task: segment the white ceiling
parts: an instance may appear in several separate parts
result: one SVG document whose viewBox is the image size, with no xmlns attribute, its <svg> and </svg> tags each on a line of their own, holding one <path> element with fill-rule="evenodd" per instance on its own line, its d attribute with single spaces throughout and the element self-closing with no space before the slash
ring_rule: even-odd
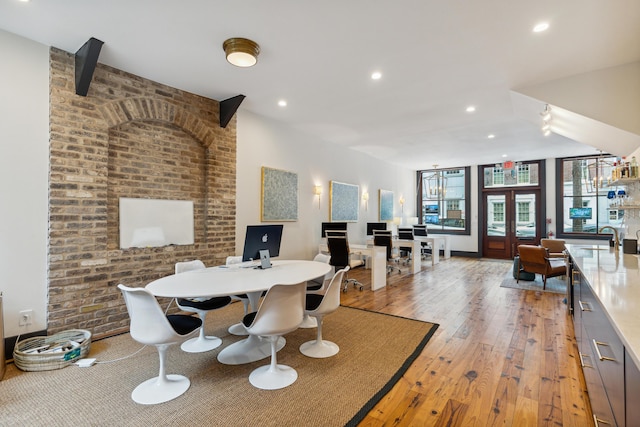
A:
<svg viewBox="0 0 640 427">
<path fill-rule="evenodd" d="M 247 95 L 241 108 L 278 121 L 326 141 L 359 150 L 412 169 L 474 165 L 508 160 L 527 160 L 595 153 L 595 148 L 558 135 L 542 136 L 536 106 L 532 118 L 515 114 L 511 90 L 640 60 L 640 0 L 478 0 L 328 0 L 313 2 L 289 0 L 117 0 L 103 1 L 73 0 L 32 0 L 26 3 L 15 0 L 0 0 L 0 29 L 74 53 L 92 36 L 105 42 L 98 61 L 140 76 L 220 101 L 239 94 Z M 262 50 L 257 65 L 248 69 L 233 68 L 224 58 L 222 42 L 229 37 L 246 37 L 258 42 Z M 543 33 L 532 33 L 533 26 L 541 21 L 548 21 L 551 29 Z M 376 70 L 383 73 L 382 79 L 373 82 L 369 75 Z M 464 111 L 469 104 L 478 108 L 472 115 Z M 287 99 L 287 108 L 277 107 L 279 99 Z"/>
</svg>

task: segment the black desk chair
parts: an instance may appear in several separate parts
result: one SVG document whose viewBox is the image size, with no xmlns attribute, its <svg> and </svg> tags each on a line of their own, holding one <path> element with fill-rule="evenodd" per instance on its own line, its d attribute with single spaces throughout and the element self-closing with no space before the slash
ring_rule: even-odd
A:
<svg viewBox="0 0 640 427">
<path fill-rule="evenodd" d="M 427 225 L 425 224 L 413 225 L 413 232 L 414 236 L 420 236 L 427 237 Z M 422 259 L 426 259 L 430 255 L 432 250 L 428 242 L 421 242 L 421 251 Z"/>
<path fill-rule="evenodd" d="M 361 259 L 351 259 L 349 246 L 346 232 L 340 233 L 327 231 L 327 245 L 331 257 L 329 264 L 335 267 L 335 271 L 338 271 L 346 267 L 350 267 L 352 269 L 358 266 L 364 265 L 364 261 Z M 363 290 L 363 285 L 355 279 L 349 279 L 345 272 L 343 284 L 344 282 L 343 292 L 346 292 L 349 283 L 353 283 L 354 287 L 358 286 L 361 291 Z"/>
<path fill-rule="evenodd" d="M 374 246 L 382 246 L 386 247 L 387 269 L 387 274 L 393 272 L 396 268 L 400 274 L 401 270 L 398 265 L 399 259 L 398 257 L 394 256 L 393 251 L 392 235 L 390 230 L 374 230 Z"/>
<path fill-rule="evenodd" d="M 403 240 L 409 240 L 413 241 L 414 237 L 413 228 L 408 228 L 398 227 L 398 239 Z M 401 248 L 401 253 L 407 253 L 406 258 L 403 259 L 405 266 L 410 262 L 412 255 L 412 248 L 408 247 Z"/>
</svg>

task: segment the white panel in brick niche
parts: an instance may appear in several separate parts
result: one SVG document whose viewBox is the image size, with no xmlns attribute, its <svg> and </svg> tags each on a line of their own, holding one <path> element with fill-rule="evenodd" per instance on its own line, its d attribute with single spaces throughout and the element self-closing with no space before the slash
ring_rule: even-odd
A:
<svg viewBox="0 0 640 427">
<path fill-rule="evenodd" d="M 130 198 L 119 198 L 120 237 L 120 248 L 124 249 L 135 247 L 159 247 L 169 245 L 187 245 L 194 244 L 194 206 L 193 201 Z"/>
</svg>

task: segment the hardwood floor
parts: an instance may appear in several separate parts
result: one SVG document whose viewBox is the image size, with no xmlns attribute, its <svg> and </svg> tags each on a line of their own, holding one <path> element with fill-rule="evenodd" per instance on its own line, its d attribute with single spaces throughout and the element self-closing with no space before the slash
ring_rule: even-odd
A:
<svg viewBox="0 0 640 427">
<path fill-rule="evenodd" d="M 397 384 L 366 417 L 359 426 L 592 426 L 593 422 L 578 358 L 572 323 L 561 294 L 505 288 L 499 286 L 512 267 L 511 262 L 495 260 L 453 257 L 432 267 L 429 262 L 423 262 L 423 271 L 416 275 L 394 273 L 388 276 L 387 288 L 370 292 L 369 270 L 360 268 L 350 272 L 349 277 L 359 279 L 366 287 L 362 292 L 352 287 L 343 295 L 341 304 L 438 323 L 440 327 L 417 360 Z"/>
</svg>

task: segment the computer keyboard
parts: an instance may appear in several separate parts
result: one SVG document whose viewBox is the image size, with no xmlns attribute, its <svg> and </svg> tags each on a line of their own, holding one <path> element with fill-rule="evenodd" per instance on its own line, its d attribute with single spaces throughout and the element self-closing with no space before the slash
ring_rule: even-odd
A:
<svg viewBox="0 0 640 427">
<path fill-rule="evenodd" d="M 239 268 L 252 268 L 257 266 L 261 264 L 260 263 L 259 261 L 251 260 L 249 261 L 247 261 L 236 264 L 233 266 L 237 266 Z"/>
</svg>

